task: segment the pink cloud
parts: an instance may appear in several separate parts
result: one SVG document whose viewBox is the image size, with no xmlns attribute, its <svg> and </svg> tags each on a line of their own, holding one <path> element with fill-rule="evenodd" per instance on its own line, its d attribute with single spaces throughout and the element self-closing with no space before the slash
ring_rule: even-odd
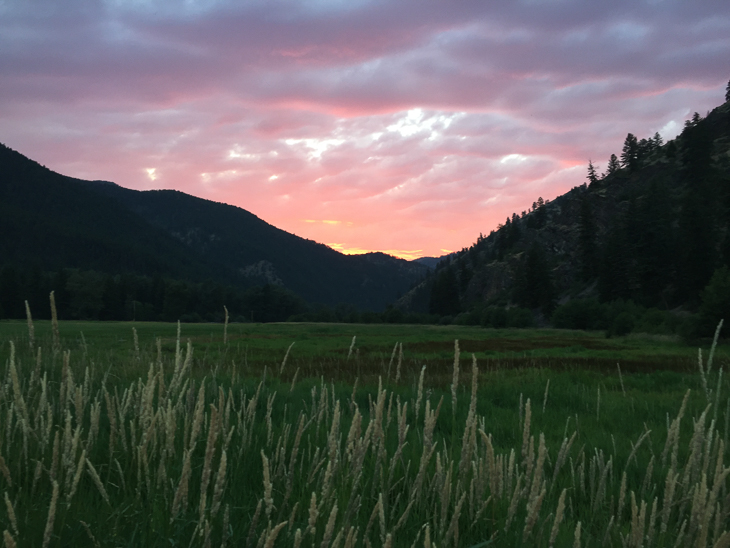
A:
<svg viewBox="0 0 730 548">
<path fill-rule="evenodd" d="M 62 6 L 39 1 L 0 5 L 0 141 L 62 173 L 83 178 L 111 180 L 131 188 L 175 188 L 202 197 L 237 205 L 288 231 L 348 250 L 389 250 L 405 255 L 440 255 L 443 249 L 461 249 L 513 213 L 527 209 L 538 196 L 552 198 L 583 182 L 589 157 L 602 169 L 611 153 L 618 153 L 628 131 L 644 137 L 663 130 L 671 139 L 693 111 L 704 112 L 722 101 L 730 67 L 730 4 L 717 0 L 690 3 L 623 0 L 609 4 L 583 0 L 497 4 L 473 0 L 456 3 L 411 0 L 395 3 L 369 1 L 235 2 L 118 4 L 76 0 Z"/>
</svg>

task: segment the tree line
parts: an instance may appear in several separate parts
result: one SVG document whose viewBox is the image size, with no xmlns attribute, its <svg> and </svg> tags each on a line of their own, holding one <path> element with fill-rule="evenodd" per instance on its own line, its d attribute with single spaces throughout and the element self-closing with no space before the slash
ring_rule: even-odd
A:
<svg viewBox="0 0 730 548">
<path fill-rule="evenodd" d="M 0 319 L 22 319 L 26 317 L 25 304 L 27 300 L 34 319 L 51 319 L 49 295 L 53 290 L 59 320 L 153 321 L 224 322 L 224 307 L 227 307 L 232 322 L 286 322 L 389 323 L 437 323 L 441 316 L 432 314 L 406 313 L 392 306 L 380 312 L 364 311 L 349 303 L 341 303 L 334 306 L 318 303 L 308 303 L 291 291 L 279 285 L 267 284 L 244 290 L 215 282 L 199 283 L 158 276 L 145 276 L 131 273 L 115 275 L 92 270 L 60 269 L 54 272 L 47 272 L 35 267 L 24 267 L 6 264 L 0 270 Z"/>
<path fill-rule="evenodd" d="M 215 282 L 199 283 L 160 276 L 145 276 L 131 273 L 114 275 L 92 270 L 60 269 L 55 272 L 45 272 L 38 269 L 5 264 L 0 270 L 0 319 L 20 319 L 25 317 L 25 300 L 29 303 L 33 316 L 39 319 L 50 319 L 49 294 L 53 291 L 60 319 L 75 320 L 161 321 L 216 322 L 224 320 L 224 305 L 228 309 L 232 320 L 261 322 L 286 321 L 290 316 L 307 311 L 307 304 L 296 295 L 282 287 L 270 284 L 244 290 Z"/>
</svg>

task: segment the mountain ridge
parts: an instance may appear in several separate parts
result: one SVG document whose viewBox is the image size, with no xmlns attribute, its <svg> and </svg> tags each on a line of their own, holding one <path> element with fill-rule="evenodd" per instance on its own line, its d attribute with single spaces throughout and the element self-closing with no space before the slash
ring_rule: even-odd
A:
<svg viewBox="0 0 730 548">
<path fill-rule="evenodd" d="M 610 172 L 599 177 L 589 161 L 588 182 L 580 185 L 547 203 L 540 198 L 528 210 L 508 216 L 505 223 L 473 244 L 446 258 L 420 283 L 395 303 L 404 312 L 430 312 L 464 323 L 492 324 L 493 311 L 521 308 L 531 311 L 540 323 L 548 323 L 556 309 L 572 301 L 622 302 L 648 308 L 696 310 L 704 304 L 705 289 L 717 270 L 730 265 L 730 101 L 710 111 L 704 119 L 696 113 L 679 136 L 665 144 L 659 135 L 639 140 L 629 133 L 620 160 L 613 154 Z"/>
<path fill-rule="evenodd" d="M 4 145 L 0 145 L 0 228 L 7 236 L 0 244 L 0 263 L 31 264 L 50 270 L 62 267 L 84 268 L 116 273 L 129 271 L 148 275 L 159 274 L 200 281 L 208 279 L 244 287 L 273 283 L 287 288 L 308 301 L 331 305 L 349 303 L 365 310 L 380 310 L 410 288 L 428 270 L 423 266 L 383 254 L 346 256 L 322 244 L 305 239 L 277 228 L 242 208 L 191 196 L 176 190 L 135 191 L 108 181 L 86 181 L 58 174 Z"/>
</svg>

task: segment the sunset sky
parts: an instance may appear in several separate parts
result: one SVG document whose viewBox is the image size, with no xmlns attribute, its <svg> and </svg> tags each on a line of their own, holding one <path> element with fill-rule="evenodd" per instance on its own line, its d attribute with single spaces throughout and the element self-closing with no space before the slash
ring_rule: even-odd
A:
<svg viewBox="0 0 730 548">
<path fill-rule="evenodd" d="M 0 0 L 0 142 L 58 172 L 79 178 L 108 180 L 135 189 L 169 188 L 242 207 L 278 227 L 345 252 L 382 251 L 403 257 L 436 256 L 468 246 L 513 213 L 528 209 L 539 196 L 551 199 L 584 182 L 589 158 L 603 171 L 611 153 L 619 154 L 628 131 L 645 138 L 657 132 L 671 140 L 695 110 L 702 114 L 722 103 L 730 73 L 730 2 L 726 0 L 536 0 L 499 2 L 464 0 L 163 1 L 125 0 Z"/>
</svg>

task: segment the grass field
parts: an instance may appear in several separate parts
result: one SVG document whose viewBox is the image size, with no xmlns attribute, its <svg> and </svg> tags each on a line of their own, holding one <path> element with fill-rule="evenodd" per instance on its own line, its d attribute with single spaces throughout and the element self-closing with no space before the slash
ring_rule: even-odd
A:
<svg viewBox="0 0 730 548">
<path fill-rule="evenodd" d="M 287 360 L 290 365 L 327 376 L 342 376 L 343 380 L 353 382 L 358 363 L 361 375 L 385 376 L 396 343 L 403 344 L 403 368 L 418 374 L 422 365 L 430 365 L 429 369 L 440 370 L 445 368 L 450 376 L 453 359 L 453 341 L 458 338 L 465 360 L 474 352 L 483 369 L 545 368 L 556 370 L 579 368 L 614 373 L 619 362 L 623 372 L 678 371 L 696 372 L 697 348 L 672 337 L 639 334 L 626 337 L 606 338 L 602 332 L 591 332 L 548 329 L 486 329 L 478 327 L 371 324 L 229 324 L 227 331 L 228 345 L 223 345 L 223 324 L 182 324 L 182 335 L 185 340 L 190 339 L 195 348 L 197 368 L 205 369 L 210 367 L 227 368 L 234 362 L 248 372 L 259 374 L 264 368 L 280 364 L 289 346 L 294 343 Z M 126 361 L 133 351 L 132 328 L 136 329 L 141 349 L 154 350 L 156 338 L 161 338 L 163 354 L 174 354 L 177 329 L 176 324 L 137 322 L 61 322 L 60 333 L 65 347 L 75 352 L 84 349 L 84 339 L 87 352 L 103 354 L 104 359 Z M 26 322 L 0 321 L 0 336 L 3 340 L 28 338 Z M 51 322 L 35 322 L 36 338 L 41 342 L 51 342 Z M 717 358 L 726 359 L 730 354 L 730 346 L 718 345 Z M 356 337 L 352 355 L 347 359 L 353 336 Z M 344 358 L 347 365 L 346 371 L 339 370 Z"/>
<path fill-rule="evenodd" d="M 553 546 L 729 546 L 728 422 L 730 386 L 720 371 L 726 367 L 729 348 L 719 345 L 711 371 L 700 375 L 696 349 L 667 338 L 635 337 L 607 339 L 602 334 L 551 330 L 495 330 L 450 326 L 295 324 L 232 324 L 227 327 L 211 324 L 183 325 L 178 339 L 176 324 L 61 322 L 56 342 L 49 322 L 34 323 L 33 345 L 25 322 L 0 322 L 0 358 L 4 366 L 0 397 L 0 482 L 6 509 L 0 522 L 7 546 Z"/>
</svg>

